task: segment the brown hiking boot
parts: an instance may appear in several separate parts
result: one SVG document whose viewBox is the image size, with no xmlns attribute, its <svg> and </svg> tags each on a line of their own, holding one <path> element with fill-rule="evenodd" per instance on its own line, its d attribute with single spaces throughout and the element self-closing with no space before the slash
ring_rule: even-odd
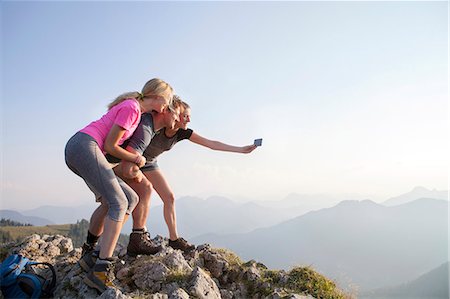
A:
<svg viewBox="0 0 450 299">
<path fill-rule="evenodd" d="M 127 255 L 134 257 L 141 254 L 147 255 L 151 255 L 155 254 L 161 250 L 161 247 L 154 245 L 150 238 L 149 234 L 146 232 L 132 232 L 129 239 L 129 243 L 127 247 Z"/>
<path fill-rule="evenodd" d="M 102 293 L 109 287 L 116 287 L 113 282 L 115 278 L 114 273 L 114 260 L 113 258 L 105 260 L 97 261 L 96 263 L 84 279 L 84 282 L 89 286 L 93 288 Z"/>
<path fill-rule="evenodd" d="M 195 245 L 193 245 L 189 243 L 184 239 L 183 238 L 179 238 L 173 241 L 169 239 L 169 246 L 170 246 L 174 249 L 178 249 L 186 253 L 187 252 L 189 252 L 195 249 Z"/>
</svg>

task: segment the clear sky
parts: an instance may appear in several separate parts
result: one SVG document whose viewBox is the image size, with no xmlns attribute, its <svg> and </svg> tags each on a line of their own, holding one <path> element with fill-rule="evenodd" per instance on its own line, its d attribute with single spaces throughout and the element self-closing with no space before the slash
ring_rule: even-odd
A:
<svg viewBox="0 0 450 299">
<path fill-rule="evenodd" d="M 92 196 L 83 182 L 66 168 L 63 154 L 66 141 L 78 130 L 105 113 L 108 102 L 122 92 L 140 90 L 148 78 L 159 77 L 168 81 L 193 110 L 191 128 L 202 136 L 236 145 L 252 144 L 254 138 L 264 138 L 263 146 L 249 155 L 215 152 L 186 141 L 160 157 L 159 163 L 177 196 L 227 195 L 232 199 L 280 199 L 291 193 L 358 193 L 382 200 L 404 193 L 418 185 L 430 188 L 447 189 L 449 144 L 448 139 L 448 2 L 105 2 L 3 2 L 1 6 L 2 96 L 1 108 L 2 208 L 26 209 L 46 204 L 67 206 L 92 203 Z"/>
</svg>

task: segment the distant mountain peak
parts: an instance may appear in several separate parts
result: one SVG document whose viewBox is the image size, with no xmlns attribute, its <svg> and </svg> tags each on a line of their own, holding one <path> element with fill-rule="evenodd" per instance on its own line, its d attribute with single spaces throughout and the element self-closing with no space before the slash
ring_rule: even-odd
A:
<svg viewBox="0 0 450 299">
<path fill-rule="evenodd" d="M 428 189 L 422 186 L 416 186 L 409 192 L 386 200 L 383 204 L 387 206 L 393 206 L 402 204 L 414 201 L 421 198 L 439 199 L 444 200 L 448 200 L 448 191 L 446 190 Z"/>
<path fill-rule="evenodd" d="M 365 200 L 345 200 L 336 205 L 339 206 L 347 206 L 351 207 L 360 206 L 360 207 L 367 206 L 378 206 L 380 205 L 375 202 L 371 200 L 367 199 Z"/>
<path fill-rule="evenodd" d="M 411 192 L 421 192 L 432 191 L 422 186 L 417 186 L 413 188 Z M 435 190 L 437 189 L 432 189 Z"/>
</svg>

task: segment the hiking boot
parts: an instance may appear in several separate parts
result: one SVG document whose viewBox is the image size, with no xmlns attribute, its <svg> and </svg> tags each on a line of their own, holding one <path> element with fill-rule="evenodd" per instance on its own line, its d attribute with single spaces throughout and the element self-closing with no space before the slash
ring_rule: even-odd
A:
<svg viewBox="0 0 450 299">
<path fill-rule="evenodd" d="M 89 272 L 90 270 L 95 264 L 99 255 L 99 251 L 90 251 L 83 255 L 78 262 L 79 266 L 86 272 Z"/>
<path fill-rule="evenodd" d="M 85 242 L 84 242 L 82 246 L 82 255 L 86 254 L 86 253 L 94 250 L 95 246 L 95 244 L 93 245 L 89 244 Z"/>
<path fill-rule="evenodd" d="M 193 245 L 189 243 L 184 239 L 183 238 L 179 238 L 173 241 L 169 239 L 169 246 L 173 248 L 174 249 L 178 249 L 186 253 L 187 252 L 193 251 L 195 249 L 195 245 Z"/>
<path fill-rule="evenodd" d="M 84 243 L 82 247 L 82 256 L 78 262 L 79 266 L 86 272 L 89 272 L 92 267 L 94 266 L 99 255 L 99 251 L 98 250 L 94 250 L 94 246 L 86 243 Z"/>
<path fill-rule="evenodd" d="M 161 250 L 161 246 L 157 246 L 151 241 L 150 236 L 147 232 L 132 232 L 129 239 L 129 243 L 127 247 L 127 254 L 132 257 L 141 254 L 147 255 L 151 255 L 155 254 Z"/>
<path fill-rule="evenodd" d="M 86 276 L 83 281 L 90 287 L 94 288 L 101 293 L 105 291 L 109 287 L 116 287 L 113 282 L 115 278 L 114 273 L 114 261 L 113 257 L 108 259 L 102 260 L 97 261 Z"/>
</svg>

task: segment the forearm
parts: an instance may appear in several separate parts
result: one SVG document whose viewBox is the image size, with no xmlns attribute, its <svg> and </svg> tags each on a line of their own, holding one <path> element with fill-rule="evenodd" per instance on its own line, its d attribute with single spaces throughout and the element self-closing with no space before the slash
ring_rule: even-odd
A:
<svg viewBox="0 0 450 299">
<path fill-rule="evenodd" d="M 231 152 L 235 152 L 239 153 L 242 152 L 242 147 L 234 146 L 230 145 L 217 141 L 212 141 L 206 146 L 209 147 L 211 149 L 221 151 Z"/>
<path fill-rule="evenodd" d="M 137 153 L 128 151 L 119 146 L 119 141 L 124 134 L 126 130 L 115 124 L 114 124 L 108 134 L 105 140 L 104 145 L 104 150 L 109 154 L 121 160 L 127 161 L 134 162 L 138 164 L 143 161 L 143 156 L 141 159 L 141 155 Z"/>
<path fill-rule="evenodd" d="M 252 151 L 256 148 L 254 145 L 244 146 L 243 147 L 235 146 L 227 144 L 217 141 L 208 139 L 201 136 L 193 132 L 189 139 L 191 141 L 195 143 L 206 147 L 214 150 L 230 152 L 243 153 L 248 153 Z"/>
<path fill-rule="evenodd" d="M 123 177 L 127 179 L 131 179 L 136 177 L 138 172 L 140 171 L 138 166 L 134 162 L 126 161 L 122 161 L 119 166 L 121 169 L 121 173 Z M 127 146 L 126 151 L 130 153 L 135 155 L 139 155 L 139 154 L 133 147 L 129 146 Z"/>
<path fill-rule="evenodd" d="M 115 145 L 107 146 L 105 143 L 105 151 L 111 155 L 122 160 L 122 161 L 126 161 L 134 163 L 138 160 L 137 159 L 141 156 L 140 154 L 135 152 L 136 151 L 130 152 L 128 149 L 126 150 L 117 145 Z"/>
</svg>

